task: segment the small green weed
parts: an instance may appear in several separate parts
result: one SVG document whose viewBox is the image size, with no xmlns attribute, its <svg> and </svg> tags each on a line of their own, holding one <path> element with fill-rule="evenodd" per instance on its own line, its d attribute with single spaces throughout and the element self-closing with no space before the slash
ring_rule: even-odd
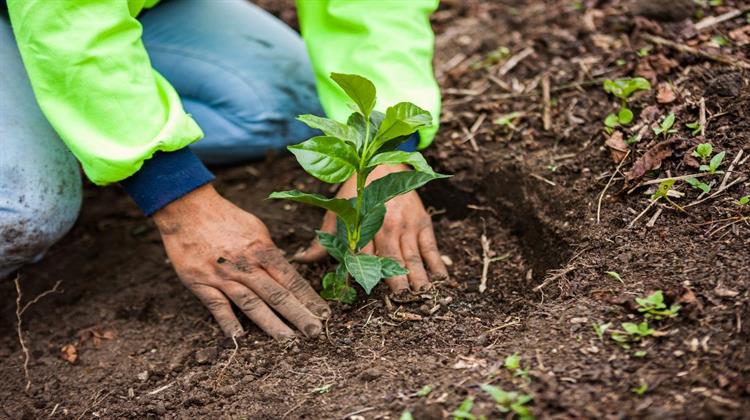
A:
<svg viewBox="0 0 750 420">
<path fill-rule="evenodd" d="M 416 394 L 417 397 L 424 397 L 428 395 L 432 392 L 433 388 L 429 385 L 426 385 L 422 387 Z"/>
<path fill-rule="evenodd" d="M 743 196 L 737 201 L 738 205 L 743 206 L 747 205 L 750 201 L 750 196 Z"/>
<path fill-rule="evenodd" d="M 523 420 L 533 420 L 534 417 L 526 405 L 534 399 L 530 396 L 516 392 L 507 392 L 498 387 L 488 384 L 483 384 L 479 387 L 489 394 L 495 402 L 498 410 L 503 413 L 513 413 Z"/>
<path fill-rule="evenodd" d="M 702 165 L 699 167 L 699 171 L 708 172 L 711 174 L 715 174 L 722 162 L 725 156 L 726 152 L 722 151 L 723 152 L 718 153 L 712 157 L 708 164 L 709 165 Z"/>
<path fill-rule="evenodd" d="M 471 413 L 471 411 L 474 405 L 474 396 L 469 396 L 462 402 L 456 410 L 454 410 L 452 414 L 453 420 L 474 420 L 478 419 Z"/>
<path fill-rule="evenodd" d="M 697 178 L 689 178 L 685 180 L 687 181 L 686 182 L 693 187 L 700 190 L 705 193 L 709 193 L 711 189 L 710 185 L 698 180 Z"/>
<path fill-rule="evenodd" d="M 691 155 L 697 158 L 700 158 L 703 163 L 704 163 L 709 159 L 713 152 L 713 148 L 712 144 L 708 143 L 700 143 L 695 149 Z"/>
<path fill-rule="evenodd" d="M 703 130 L 703 125 L 699 122 L 701 121 L 693 121 L 695 122 L 687 123 L 685 124 L 687 128 L 689 128 L 692 130 L 691 133 L 694 136 L 698 134 Z"/>
<path fill-rule="evenodd" d="M 659 290 L 644 298 L 637 298 L 635 299 L 638 305 L 637 311 L 644 315 L 645 318 L 652 318 L 656 320 L 661 320 L 667 318 L 671 318 L 676 317 L 681 307 L 679 304 L 674 304 L 668 307 L 664 302 L 663 292 Z"/>
<path fill-rule="evenodd" d="M 622 126 L 630 124 L 634 118 L 633 112 L 628 108 L 627 103 L 632 94 L 640 90 L 650 90 L 651 86 L 647 79 L 640 77 L 634 78 L 625 78 L 613 80 L 608 79 L 604 81 L 603 86 L 604 90 L 620 99 L 620 108 L 616 114 L 612 113 L 608 114 L 604 121 L 605 131 L 610 135 L 617 126 Z"/>
<path fill-rule="evenodd" d="M 629 343 L 632 343 L 640 341 L 644 338 L 654 335 L 655 330 L 650 327 L 647 321 L 643 321 L 638 324 L 627 322 L 621 323 L 622 331 L 614 332 L 611 333 L 611 338 L 618 343 L 624 348 L 630 348 Z"/>
<path fill-rule="evenodd" d="M 663 118 L 658 127 L 653 127 L 652 129 L 657 136 L 661 135 L 665 138 L 670 134 L 676 133 L 678 131 L 673 128 L 674 123 L 676 118 L 674 113 L 670 113 L 670 114 Z"/>
<path fill-rule="evenodd" d="M 603 337 L 606 331 L 611 327 L 612 323 L 607 322 L 609 323 L 605 323 L 599 324 L 593 323 L 592 326 L 597 336 L 600 340 L 601 341 L 603 341 Z"/>
<path fill-rule="evenodd" d="M 644 395 L 649 389 L 648 383 L 642 382 L 639 386 L 632 389 L 632 392 L 640 396 Z"/>
<path fill-rule="evenodd" d="M 521 363 L 521 358 L 516 352 L 514 354 L 507 356 L 504 361 L 504 367 L 508 370 L 512 372 L 514 376 L 518 376 L 529 380 L 528 369 L 522 368 Z"/>
</svg>

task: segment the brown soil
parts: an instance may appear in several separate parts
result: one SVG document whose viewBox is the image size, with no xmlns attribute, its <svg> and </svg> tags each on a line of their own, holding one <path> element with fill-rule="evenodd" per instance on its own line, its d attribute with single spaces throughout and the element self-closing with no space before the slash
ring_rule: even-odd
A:
<svg viewBox="0 0 750 420">
<path fill-rule="evenodd" d="M 435 144 L 427 153 L 438 169 L 456 176 L 429 186 L 421 193 L 433 211 L 441 251 L 452 259 L 452 277 L 459 285 L 439 284 L 436 292 L 409 303 L 386 305 L 384 287 L 350 307 L 337 306 L 323 338 L 286 343 L 274 343 L 251 325 L 236 354 L 200 303 L 181 286 L 165 258 L 157 231 L 119 190 L 88 188 L 83 212 L 75 228 L 42 262 L 22 270 L 24 302 L 60 281 L 63 292 L 44 297 L 24 314 L 24 336 L 31 352 L 31 388 L 27 393 L 15 323 L 16 293 L 12 282 L 0 283 L 0 399 L 0 415 L 12 418 L 147 417 L 340 418 L 354 413 L 365 418 L 397 418 L 407 409 L 418 419 L 445 418 L 468 396 L 475 396 L 474 415 L 502 416 L 478 385 L 488 383 L 534 396 L 530 408 L 538 418 L 747 418 L 750 407 L 750 308 L 747 210 L 735 202 L 749 192 L 741 159 L 727 181 L 740 180 L 725 191 L 682 212 L 661 200 L 631 228 L 627 227 L 648 204 L 646 179 L 695 173 L 689 149 L 704 140 L 727 152 L 723 170 L 748 143 L 748 71 L 645 41 L 647 33 L 742 61 L 748 58 L 745 14 L 696 33 L 689 21 L 635 1 L 445 1 L 433 20 L 437 35 L 436 71 L 444 91 L 443 127 Z M 674 152 L 644 178 L 625 184 L 617 174 L 602 202 L 601 223 L 597 223 L 597 199 L 616 170 L 602 132 L 603 117 L 617 106 L 601 88 L 601 79 L 635 75 L 672 83 L 676 100 L 657 104 L 655 90 L 637 95 L 630 104 L 641 120 L 676 112 L 679 131 L 668 146 Z M 310 240 L 322 214 L 312 208 L 262 200 L 272 191 L 296 187 L 329 192 L 300 171 L 289 157 L 273 157 L 265 162 L 218 171 L 217 187 L 234 202 L 265 220 L 279 246 L 291 254 Z M 660 333 L 627 350 L 595 334 L 591 324 L 640 321 L 633 299 L 661 289 L 669 302 L 684 305 L 676 319 L 650 322 Z M 621 167 L 626 173 L 659 141 L 647 128 Z M 490 264 L 487 292 L 477 292 L 483 262 L 482 233 L 500 260 Z M 705 139 L 693 137 L 684 124 L 698 119 L 700 98 L 704 96 L 708 120 Z M 489 54 L 504 45 L 514 57 L 530 46 L 534 51 L 506 73 L 508 57 L 494 63 Z M 502 366 L 505 356 L 519 353 L 530 378 L 517 377 Z M 683 207 L 699 198 L 700 191 L 678 182 L 674 202 Z M 705 15 L 717 15 L 748 3 L 726 0 L 723 7 L 704 7 Z M 543 79 L 550 80 L 549 127 L 544 128 Z M 307 278 L 318 279 L 330 263 L 299 268 Z M 512 129 L 492 122 L 513 111 L 522 112 Z M 68 343 L 77 347 L 76 363 L 63 360 L 60 349 Z M 295 16 L 276 2 L 264 1 L 272 10 L 283 10 L 282 18 L 292 22 Z M 730 47 L 716 48 L 710 38 L 721 34 L 732 40 Z M 427 396 L 415 394 L 427 384 L 434 389 Z M 716 175 L 712 193 L 718 191 L 723 175 Z M 642 396 L 632 390 L 644 384 L 648 387 Z M 607 271 L 619 272 L 622 282 L 608 275 Z M 643 58 L 635 51 L 652 46 Z"/>
</svg>

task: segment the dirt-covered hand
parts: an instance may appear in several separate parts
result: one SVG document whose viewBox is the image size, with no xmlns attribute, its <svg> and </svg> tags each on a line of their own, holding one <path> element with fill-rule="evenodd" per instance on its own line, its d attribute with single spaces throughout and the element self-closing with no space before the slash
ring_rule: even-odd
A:
<svg viewBox="0 0 750 420">
<path fill-rule="evenodd" d="M 408 290 L 419 291 L 428 289 L 431 285 L 425 266 L 429 269 L 433 279 L 446 279 L 449 275 L 437 249 L 431 218 L 415 190 L 395 198 L 386 203 L 386 214 L 382 228 L 375 236 L 373 241 L 363 248 L 363 252 L 393 258 L 410 271 L 408 275 L 385 279 L 392 291 L 397 294 Z M 295 261 L 310 262 L 319 260 L 327 255 L 327 251 L 315 240 L 308 249 L 294 256 Z M 391 173 L 410 169 L 405 165 L 380 165 L 368 176 L 367 183 Z M 337 195 L 338 198 L 350 198 L 356 196 L 356 178 L 351 178 L 343 184 Z M 324 217 L 321 230 L 332 233 L 336 230 L 336 215 L 329 211 Z"/>
<path fill-rule="evenodd" d="M 275 338 L 294 336 L 294 332 L 274 312 L 278 313 L 307 336 L 317 336 L 322 329 L 321 320 L 330 316 L 330 309 L 325 302 L 285 259 L 273 243 L 266 227 L 259 219 L 237 207 L 220 196 L 211 185 L 205 185 L 171 203 L 154 214 L 153 218 L 160 232 L 168 255 L 180 279 L 202 302 L 209 310 L 227 336 L 236 336 L 244 332 L 231 307 L 231 301 L 266 333 Z"/>
</svg>

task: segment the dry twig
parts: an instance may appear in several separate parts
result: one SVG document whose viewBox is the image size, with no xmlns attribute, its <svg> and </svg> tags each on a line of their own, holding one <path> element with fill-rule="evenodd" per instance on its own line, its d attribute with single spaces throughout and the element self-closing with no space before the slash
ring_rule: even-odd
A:
<svg viewBox="0 0 750 420">
<path fill-rule="evenodd" d="M 552 128 L 551 113 L 550 82 L 549 75 L 545 74 L 542 79 L 543 105 L 543 126 L 545 131 L 549 131 Z"/>
<path fill-rule="evenodd" d="M 17 294 L 16 303 L 17 336 L 24 355 L 24 359 L 23 368 L 25 377 L 27 382 L 25 389 L 27 392 L 31 386 L 31 381 L 28 369 L 28 365 L 30 358 L 30 354 L 23 337 L 22 326 L 22 315 L 30 306 L 38 302 L 42 298 L 52 293 L 59 292 L 58 288 L 61 283 L 62 282 L 58 280 L 52 288 L 45 291 L 40 294 L 35 298 L 28 302 L 22 308 L 21 304 L 22 298 L 22 293 L 20 285 L 20 275 L 17 275 L 14 281 Z"/>
<path fill-rule="evenodd" d="M 731 66 L 746 69 L 750 69 L 750 63 L 737 57 L 723 54 L 714 54 L 691 47 L 687 45 L 675 42 L 661 37 L 648 34 L 643 34 L 642 37 L 646 40 L 656 44 L 666 46 L 681 52 L 698 56 L 714 61 Z"/>
<path fill-rule="evenodd" d="M 603 198 L 605 194 L 612 182 L 614 178 L 620 170 L 624 163 L 627 159 L 630 153 L 629 149 L 618 165 L 616 169 L 605 186 L 600 195 L 598 199 L 597 210 L 597 224 L 599 224 L 600 220 L 601 206 Z"/>
</svg>

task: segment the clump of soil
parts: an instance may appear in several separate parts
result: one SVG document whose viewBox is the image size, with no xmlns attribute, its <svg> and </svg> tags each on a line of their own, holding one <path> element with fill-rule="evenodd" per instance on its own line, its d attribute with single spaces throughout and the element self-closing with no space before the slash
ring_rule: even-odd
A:
<svg viewBox="0 0 750 420">
<path fill-rule="evenodd" d="M 736 201 L 748 193 L 742 155 L 726 181 L 732 186 L 712 197 L 682 182 L 675 185 L 676 201 L 685 211 L 661 201 L 633 223 L 650 202 L 649 180 L 695 173 L 690 152 L 701 141 L 727 152 L 724 171 L 748 143 L 748 71 L 646 41 L 642 34 L 651 34 L 695 48 L 747 61 L 747 44 L 741 44 L 744 14 L 696 32 L 689 18 L 653 20 L 632 12 L 632 2 L 555 2 L 535 1 L 446 1 L 432 19 L 437 32 L 436 72 L 445 94 L 441 133 L 427 153 L 436 169 L 456 176 L 430 185 L 420 193 L 432 210 L 440 249 L 450 258 L 452 279 L 412 302 L 387 300 L 383 286 L 351 306 L 338 305 L 321 339 L 280 343 L 269 340 L 254 326 L 237 344 L 223 337 L 203 306 L 180 285 L 165 256 L 155 229 L 118 190 L 88 188 L 83 212 L 74 230 L 41 262 L 21 272 L 25 297 L 32 297 L 60 280 L 63 293 L 46 296 L 24 314 L 25 337 L 31 351 L 31 389 L 25 393 L 21 354 L 15 334 L 15 291 L 11 282 L 0 283 L 2 321 L 0 325 L 1 415 L 13 418 L 53 416 L 146 417 L 397 418 L 407 409 L 418 419 L 444 418 L 469 396 L 475 397 L 474 415 L 500 416 L 491 398 L 478 387 L 486 383 L 533 396 L 529 407 L 538 417 L 587 418 L 654 417 L 685 418 L 741 418 L 750 408 L 750 293 L 748 289 L 747 210 Z M 288 156 L 277 156 L 260 163 L 218 171 L 217 186 L 225 196 L 265 220 L 279 246 L 290 254 L 309 242 L 322 216 L 315 208 L 263 200 L 271 191 L 295 188 L 331 193 L 304 174 Z M 602 120 L 618 106 L 601 88 L 601 79 L 636 75 L 649 78 L 655 89 L 635 97 L 629 106 L 646 122 L 674 111 L 678 121 L 673 153 L 626 185 L 624 178 L 660 141 L 646 125 L 641 140 L 626 147 L 629 152 L 618 173 L 602 133 Z M 683 305 L 677 318 L 649 322 L 658 333 L 626 349 L 614 342 L 607 331 L 599 339 L 592 325 L 642 321 L 633 299 L 663 289 L 667 302 Z M 506 355 L 518 354 L 528 375 L 516 375 L 503 366 Z M 327 262 L 298 268 L 314 283 L 331 265 Z M 683 124 L 700 119 L 702 103 L 706 114 L 705 136 L 694 135 Z M 700 8 L 707 15 L 719 15 L 743 4 L 726 0 L 723 6 Z M 667 102 L 656 100 L 656 85 L 666 83 L 675 95 Z M 284 4 L 262 3 L 291 22 L 295 17 Z M 485 293 L 478 292 L 483 266 L 491 253 Z M 716 48 L 710 39 L 721 34 L 732 40 L 731 46 Z M 702 178 L 718 192 L 724 175 Z M 433 390 L 426 395 L 417 393 L 427 385 Z"/>
</svg>

